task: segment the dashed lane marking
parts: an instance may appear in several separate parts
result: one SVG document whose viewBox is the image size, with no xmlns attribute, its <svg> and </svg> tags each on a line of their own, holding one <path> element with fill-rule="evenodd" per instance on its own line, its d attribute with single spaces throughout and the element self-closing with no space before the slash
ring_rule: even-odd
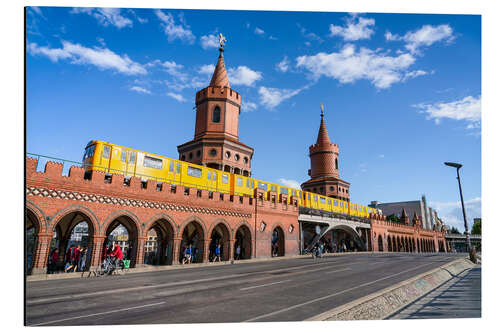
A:
<svg viewBox="0 0 500 333">
<path fill-rule="evenodd" d="M 255 286 L 243 288 L 240 289 L 240 291 L 248 290 L 257 288 L 269 286 L 274 285 L 291 281 L 292 280 L 283 280 L 285 281 L 280 281 L 266 284 L 262 285 Z"/>
<path fill-rule="evenodd" d="M 160 302 L 158 303 L 148 304 L 144 305 L 126 308 L 97 313 L 67 318 L 56 320 L 29 325 L 30 326 L 39 326 L 57 323 L 60 322 L 69 321 L 78 319 L 91 317 L 96 316 L 103 315 L 120 312 L 132 310 L 142 308 L 155 306 L 160 305 L 166 303 L 164 302 Z"/>
<path fill-rule="evenodd" d="M 297 308 L 317 302 L 357 289 L 394 277 L 410 271 L 415 270 L 428 265 L 435 264 L 434 262 L 425 264 L 421 265 L 396 273 L 376 280 L 375 280 L 362 284 L 328 295 L 295 305 L 276 311 L 258 316 L 244 321 L 245 322 L 250 322 L 265 318 L 279 314 Z"/>
</svg>

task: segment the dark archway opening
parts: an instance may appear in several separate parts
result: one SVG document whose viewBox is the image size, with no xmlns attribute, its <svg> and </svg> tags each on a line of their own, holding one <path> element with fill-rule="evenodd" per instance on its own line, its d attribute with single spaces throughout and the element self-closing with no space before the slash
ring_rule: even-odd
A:
<svg viewBox="0 0 500 333">
<path fill-rule="evenodd" d="M 236 251 L 239 245 L 240 247 L 240 259 L 250 259 L 252 256 L 252 238 L 250 230 L 247 226 L 243 225 L 237 229 L 235 234 L 234 255 L 235 260 L 237 257 Z"/>
<path fill-rule="evenodd" d="M 93 225 L 88 217 L 82 212 L 76 211 L 68 214 L 61 218 L 54 229 L 54 235 L 50 245 L 47 273 L 71 272 L 86 271 L 90 268 L 94 231 Z"/>
<path fill-rule="evenodd" d="M 25 271 L 27 275 L 30 275 L 32 272 L 36 254 L 38 239 L 38 235 L 40 231 L 40 224 L 36 215 L 29 210 L 27 210 L 26 222 L 25 243 L 25 253 L 24 251 L 25 259 Z"/>
<path fill-rule="evenodd" d="M 204 234 L 202 226 L 198 222 L 194 221 L 186 225 L 183 231 L 182 236 L 182 240 L 180 245 L 179 262 L 182 263 L 186 255 L 186 249 L 189 248 L 191 249 L 191 263 L 199 263 L 203 262 L 204 240 Z"/>
<path fill-rule="evenodd" d="M 163 218 L 153 223 L 147 234 L 144 251 L 144 264 L 151 265 L 171 265 L 173 261 L 173 237 L 174 233 L 173 228 L 169 222 Z"/>
<path fill-rule="evenodd" d="M 103 245 L 102 260 L 105 258 L 106 251 L 111 248 L 114 241 L 116 241 L 120 247 L 123 253 L 123 260 L 130 260 L 130 267 L 132 268 L 136 266 L 137 259 L 138 235 L 138 231 L 135 223 L 129 216 L 120 216 L 110 223 L 106 231 L 106 239 Z"/>
<path fill-rule="evenodd" d="M 390 235 L 388 238 L 388 252 L 392 252 L 393 250 L 393 245 L 392 247 L 393 241 L 392 243 L 392 238 Z"/>
<path fill-rule="evenodd" d="M 273 230 L 271 240 L 271 256 L 273 257 L 284 256 L 285 254 L 285 244 L 284 233 L 281 227 L 277 227 Z"/>
<path fill-rule="evenodd" d="M 230 243 L 230 233 L 227 227 L 222 223 L 218 223 L 213 229 L 211 235 L 211 239 L 209 247 L 209 261 L 212 261 L 216 259 L 216 249 L 219 245 L 220 255 L 220 259 L 223 261 L 229 261 Z"/>
<path fill-rule="evenodd" d="M 383 252 L 383 240 L 380 234 L 378 237 L 378 246 L 379 252 Z"/>
</svg>

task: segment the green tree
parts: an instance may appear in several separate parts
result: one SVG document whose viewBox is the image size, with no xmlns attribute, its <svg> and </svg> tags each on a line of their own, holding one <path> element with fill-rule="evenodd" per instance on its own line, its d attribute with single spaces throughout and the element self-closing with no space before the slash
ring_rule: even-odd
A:
<svg viewBox="0 0 500 333">
<path fill-rule="evenodd" d="M 481 220 L 477 220 L 474 224 L 472 228 L 471 234 L 476 235 L 481 235 Z"/>
<path fill-rule="evenodd" d="M 386 217 L 386 219 L 387 221 L 395 223 L 401 223 L 400 218 L 393 214 L 392 214 Z"/>
<path fill-rule="evenodd" d="M 457 228 L 456 227 L 452 227 L 450 233 L 453 234 L 461 234 Z"/>
</svg>

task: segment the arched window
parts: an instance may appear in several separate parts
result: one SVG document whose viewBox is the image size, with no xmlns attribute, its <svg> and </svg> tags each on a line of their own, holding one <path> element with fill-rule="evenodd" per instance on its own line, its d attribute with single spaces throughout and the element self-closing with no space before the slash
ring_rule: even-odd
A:
<svg viewBox="0 0 500 333">
<path fill-rule="evenodd" d="M 338 160 L 336 157 L 335 162 L 335 168 L 338 169 Z"/>
<path fill-rule="evenodd" d="M 220 110 L 219 106 L 216 106 L 213 111 L 212 122 L 217 123 L 221 122 L 220 121 Z"/>
</svg>

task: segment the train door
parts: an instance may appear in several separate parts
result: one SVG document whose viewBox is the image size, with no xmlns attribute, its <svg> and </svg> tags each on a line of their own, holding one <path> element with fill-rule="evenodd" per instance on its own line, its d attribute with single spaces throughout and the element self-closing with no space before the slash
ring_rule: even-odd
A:
<svg viewBox="0 0 500 333">
<path fill-rule="evenodd" d="M 111 155 L 110 159 L 109 164 L 110 173 L 118 173 L 121 169 L 121 153 L 122 149 L 121 147 L 111 146 Z"/>
<path fill-rule="evenodd" d="M 135 151 L 128 151 L 126 155 L 126 161 L 125 166 L 126 176 L 135 176 L 136 170 L 137 152 Z"/>
<path fill-rule="evenodd" d="M 214 169 L 207 169 L 207 181 L 206 183 L 209 191 L 216 191 L 217 189 L 217 184 L 218 172 Z"/>
<path fill-rule="evenodd" d="M 111 157 L 111 146 L 109 145 L 103 145 L 103 148 L 101 153 L 100 164 L 104 169 L 103 171 L 105 172 L 109 172 L 109 168 Z"/>
</svg>

